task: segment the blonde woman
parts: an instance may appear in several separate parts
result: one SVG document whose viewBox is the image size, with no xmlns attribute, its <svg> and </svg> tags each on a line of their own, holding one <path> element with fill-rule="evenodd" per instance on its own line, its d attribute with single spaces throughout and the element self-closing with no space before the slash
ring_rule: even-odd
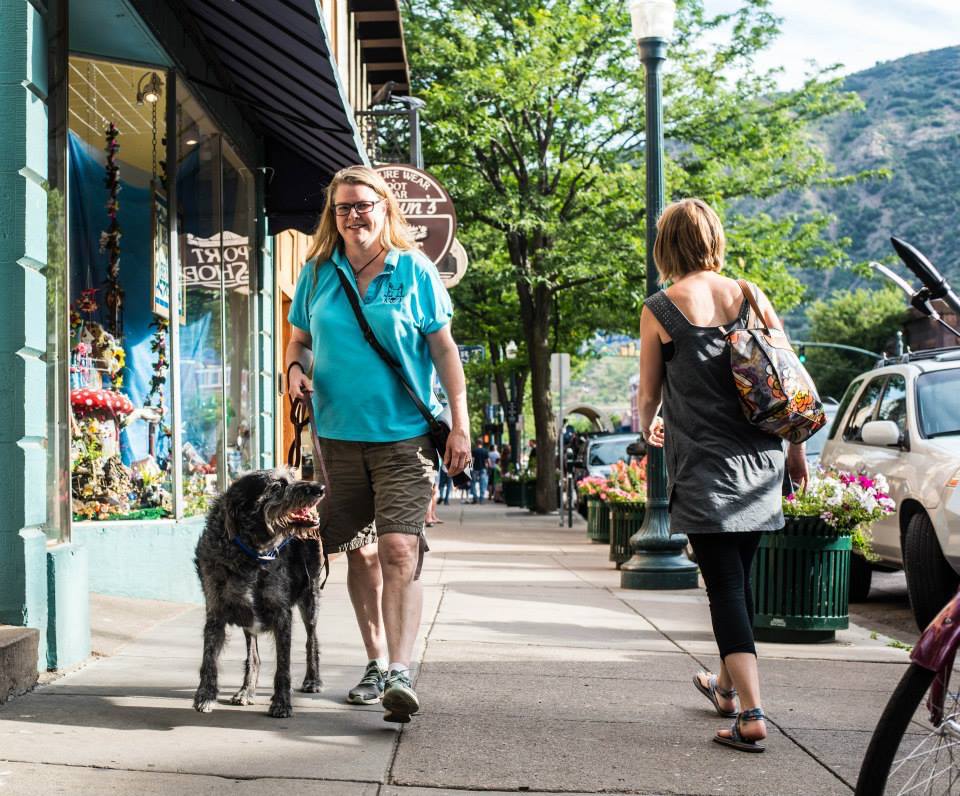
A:
<svg viewBox="0 0 960 796">
<path fill-rule="evenodd" d="M 435 480 L 435 464 L 426 421 L 397 377 L 365 339 L 337 271 L 345 275 L 377 340 L 401 367 L 408 383 L 436 416 L 442 409 L 431 388 L 436 373 L 450 401 L 453 421 L 443 463 L 453 475 L 467 466 L 470 450 L 465 382 L 458 350 L 450 331 L 452 304 L 433 264 L 417 249 L 392 192 L 380 174 L 359 165 L 338 171 L 327 189 L 324 213 L 297 286 L 288 319 L 293 331 L 286 353 L 289 395 L 295 399 L 310 393 L 329 480 L 329 525 L 323 538 L 328 552 L 347 551 L 347 583 L 369 662 L 362 678 L 346 697 L 352 704 L 374 704 L 382 700 L 387 721 L 407 722 L 420 706 L 410 678 L 409 665 L 422 611 L 422 590 L 417 574 L 424 547 L 423 527 Z"/>
<path fill-rule="evenodd" d="M 720 715 L 736 719 L 731 728 L 718 731 L 715 741 L 742 751 L 762 752 L 766 729 L 760 698 L 758 667 L 752 629 L 751 565 L 762 533 L 780 530 L 784 524 L 780 498 L 785 463 L 782 440 L 749 424 L 742 413 L 733 380 L 725 331 L 746 323 L 750 306 L 737 282 L 720 274 L 724 264 L 725 237 L 719 217 L 705 201 L 688 198 L 667 206 L 659 221 L 653 256 L 662 282 L 671 284 L 646 300 L 641 317 L 640 426 L 649 445 L 664 446 L 672 531 L 688 535 L 706 586 L 713 628 L 722 661 L 719 673 L 697 672 L 693 683 Z M 797 483 L 806 479 L 806 460 L 802 445 L 790 445 L 785 465 Z M 768 326 L 783 328 L 772 305 L 759 289 L 751 285 Z M 662 402 L 663 418 L 656 416 Z"/>
</svg>

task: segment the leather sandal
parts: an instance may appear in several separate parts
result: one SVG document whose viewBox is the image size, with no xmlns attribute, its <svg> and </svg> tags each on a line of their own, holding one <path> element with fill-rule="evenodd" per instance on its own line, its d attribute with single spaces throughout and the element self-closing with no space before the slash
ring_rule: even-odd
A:
<svg viewBox="0 0 960 796">
<path fill-rule="evenodd" d="M 725 699 L 735 700 L 737 697 L 737 693 L 736 689 L 723 689 L 718 686 L 718 676 L 707 671 L 701 670 L 693 677 L 693 682 L 695 686 L 712 704 L 717 713 L 722 717 L 729 718 L 739 715 L 736 710 L 728 711 L 722 710 L 717 700 L 718 695 Z M 701 675 L 704 676 L 708 684 L 705 688 L 701 681 Z"/>
<path fill-rule="evenodd" d="M 743 737 L 739 729 L 740 722 L 759 721 L 766 720 L 762 708 L 753 708 L 739 713 L 735 722 L 731 725 L 729 737 L 715 735 L 713 740 L 718 743 L 742 751 L 756 753 L 765 751 L 765 746 L 754 740 Z"/>
</svg>

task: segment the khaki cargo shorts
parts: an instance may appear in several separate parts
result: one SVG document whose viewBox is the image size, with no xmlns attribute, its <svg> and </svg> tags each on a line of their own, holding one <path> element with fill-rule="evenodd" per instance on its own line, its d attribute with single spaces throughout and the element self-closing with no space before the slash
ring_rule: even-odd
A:
<svg viewBox="0 0 960 796">
<path fill-rule="evenodd" d="M 319 439 L 327 475 L 327 510 L 329 520 L 322 534 L 325 551 L 332 554 L 356 549 L 376 541 L 378 534 L 401 533 L 422 536 L 425 516 L 430 503 L 436 472 L 429 436 L 424 435 L 405 440 L 384 443 L 347 441 L 324 438 Z M 315 478 L 322 480 L 319 463 L 315 463 Z"/>
</svg>

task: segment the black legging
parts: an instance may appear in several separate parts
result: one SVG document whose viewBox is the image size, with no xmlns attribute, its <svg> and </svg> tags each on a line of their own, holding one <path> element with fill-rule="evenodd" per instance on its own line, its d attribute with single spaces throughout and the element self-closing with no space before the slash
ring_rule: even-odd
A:
<svg viewBox="0 0 960 796">
<path fill-rule="evenodd" d="M 752 628 L 753 618 L 753 601 L 750 581 L 751 567 L 760 539 L 760 532 L 727 532 L 723 533 L 690 533 L 689 538 L 706 586 L 713 628 L 721 659 L 732 653 L 746 652 L 756 655 Z"/>
</svg>

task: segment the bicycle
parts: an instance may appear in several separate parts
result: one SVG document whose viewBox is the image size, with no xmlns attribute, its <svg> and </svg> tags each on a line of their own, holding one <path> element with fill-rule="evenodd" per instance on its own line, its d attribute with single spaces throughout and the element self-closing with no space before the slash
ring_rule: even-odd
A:
<svg viewBox="0 0 960 796">
<path fill-rule="evenodd" d="M 861 796 L 889 793 L 956 793 L 960 787 L 960 690 L 950 691 L 950 682 L 957 650 L 960 645 L 960 590 L 924 630 L 911 654 L 911 665 L 901 679 L 886 706 L 872 737 L 860 771 L 855 794 Z M 917 715 L 920 702 L 927 693 L 926 717 Z M 907 732 L 912 724 L 916 732 Z"/>
</svg>

